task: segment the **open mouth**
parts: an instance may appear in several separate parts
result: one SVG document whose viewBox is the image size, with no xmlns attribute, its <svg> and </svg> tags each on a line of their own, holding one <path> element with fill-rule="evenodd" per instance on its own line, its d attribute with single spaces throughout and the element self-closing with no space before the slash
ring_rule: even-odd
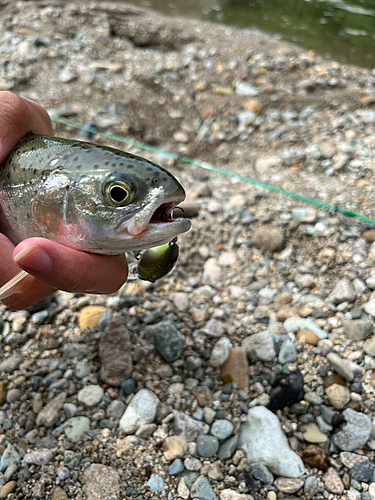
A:
<svg viewBox="0 0 375 500">
<path fill-rule="evenodd" d="M 152 223 L 162 223 L 173 222 L 174 220 L 172 217 L 172 211 L 173 209 L 176 205 L 176 203 L 171 202 L 169 203 L 165 203 L 161 205 L 156 209 L 151 218 L 149 222 Z"/>
</svg>

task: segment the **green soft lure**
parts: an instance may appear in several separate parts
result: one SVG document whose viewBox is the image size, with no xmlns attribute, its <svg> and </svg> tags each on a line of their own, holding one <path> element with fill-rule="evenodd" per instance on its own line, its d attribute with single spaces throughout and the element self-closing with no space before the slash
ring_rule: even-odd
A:
<svg viewBox="0 0 375 500">
<path fill-rule="evenodd" d="M 137 271 L 138 269 L 138 277 L 143 280 L 153 282 L 164 277 L 172 271 L 178 259 L 179 253 L 179 248 L 176 242 L 172 240 L 172 241 L 166 244 L 149 249 L 144 252 L 138 264 Z"/>
</svg>

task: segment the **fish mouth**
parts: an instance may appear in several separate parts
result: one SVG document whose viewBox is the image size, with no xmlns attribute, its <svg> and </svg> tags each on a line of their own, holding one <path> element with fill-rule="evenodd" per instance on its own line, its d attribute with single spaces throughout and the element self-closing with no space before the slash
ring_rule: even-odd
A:
<svg viewBox="0 0 375 500">
<path fill-rule="evenodd" d="M 155 196 L 154 199 L 137 212 L 133 216 L 126 224 L 129 235 L 135 237 L 141 236 L 145 231 L 149 231 L 152 227 L 155 229 L 160 226 L 175 225 L 177 227 L 182 221 L 177 221 L 173 219 L 172 211 L 184 198 L 177 196 L 172 197 L 175 199 L 164 200 L 161 204 L 161 196 Z M 161 192 L 156 195 L 163 194 L 162 190 Z M 178 231 L 178 234 L 182 231 Z"/>
</svg>

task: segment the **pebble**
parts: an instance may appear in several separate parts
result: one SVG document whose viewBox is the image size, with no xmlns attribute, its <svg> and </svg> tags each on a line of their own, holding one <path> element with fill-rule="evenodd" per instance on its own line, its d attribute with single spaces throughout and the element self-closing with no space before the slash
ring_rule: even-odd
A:
<svg viewBox="0 0 375 500">
<path fill-rule="evenodd" d="M 208 434 L 210 427 L 205 423 L 194 419 L 188 415 L 178 411 L 174 411 L 174 430 L 176 434 L 181 436 L 188 442 L 195 442 L 200 434 Z"/>
<path fill-rule="evenodd" d="M 327 436 L 323 433 L 321 432 L 319 428 L 315 423 L 312 422 L 307 424 L 302 427 L 303 431 L 303 436 L 305 440 L 306 441 L 310 443 L 323 443 L 327 441 Z"/>
<path fill-rule="evenodd" d="M 17 483 L 16 481 L 10 481 L 0 488 L 0 499 L 5 499 L 16 489 Z"/>
<path fill-rule="evenodd" d="M 186 484 L 184 480 L 182 479 L 178 484 L 177 491 L 179 496 L 184 499 L 186 500 L 190 497 L 190 493 L 189 489 Z"/>
<path fill-rule="evenodd" d="M 350 477 L 355 480 L 359 482 L 365 483 L 369 483 L 372 482 L 374 475 L 375 469 L 373 464 L 369 461 L 365 461 L 360 464 L 352 468 L 350 472 Z"/>
<path fill-rule="evenodd" d="M 259 95 L 259 91 L 256 87 L 244 82 L 239 82 L 236 84 L 235 91 L 236 95 L 245 96 L 250 96 L 254 97 L 258 95 Z"/>
<path fill-rule="evenodd" d="M 15 355 L 11 355 L 10 357 L 3 359 L 0 363 L 0 372 L 11 373 L 15 371 L 24 360 L 23 356 L 16 354 Z"/>
<path fill-rule="evenodd" d="M 51 500 L 68 500 L 68 497 L 66 493 L 61 487 L 58 486 L 54 489 Z"/>
<path fill-rule="evenodd" d="M 320 338 L 318 339 L 323 339 L 327 338 L 327 333 L 319 327 L 309 318 L 291 317 L 286 320 L 283 325 L 285 330 L 291 332 L 296 333 L 300 330 L 308 330 L 316 334 Z"/>
<path fill-rule="evenodd" d="M 124 413 L 119 424 L 122 430 L 127 434 L 134 434 L 139 427 L 146 424 L 153 423 L 155 419 L 157 408 L 160 402 L 157 396 L 152 392 L 147 389 L 142 389 L 134 395 Z"/>
<path fill-rule="evenodd" d="M 368 492 L 370 496 L 371 500 L 375 500 L 375 482 L 372 482 L 369 486 Z"/>
<path fill-rule="evenodd" d="M 64 430 L 65 434 L 69 440 L 75 443 L 81 441 L 83 436 L 90 430 L 90 418 L 83 416 L 76 416 L 68 419 L 64 424 Z"/>
<path fill-rule="evenodd" d="M 333 352 L 329 352 L 326 357 L 333 369 L 341 376 L 346 380 L 351 381 L 353 380 L 356 374 L 361 375 L 363 370 L 355 363 L 346 359 L 341 358 L 339 355 Z"/>
<path fill-rule="evenodd" d="M 287 406 L 290 406 L 302 400 L 304 396 L 303 383 L 304 385 L 302 374 L 297 369 L 296 371 L 285 376 L 279 376 L 273 383 L 274 387 L 270 390 L 270 408 L 274 410 L 282 409 Z"/>
<path fill-rule="evenodd" d="M 340 459 L 344 466 L 350 469 L 354 467 L 356 467 L 366 461 L 368 461 L 368 457 L 354 453 L 350 452 L 341 452 L 340 455 Z"/>
<path fill-rule="evenodd" d="M 321 470 L 325 470 L 328 468 L 327 461 L 327 456 L 325 451 L 320 447 L 316 445 L 313 444 L 306 446 L 301 455 L 303 462 L 311 467 L 320 469 Z"/>
<path fill-rule="evenodd" d="M 309 500 L 315 496 L 316 494 L 324 491 L 324 485 L 322 481 L 318 478 L 315 476 L 310 476 L 306 478 L 304 486 L 304 492 L 306 496 L 307 499 Z"/>
<path fill-rule="evenodd" d="M 132 348 L 129 332 L 119 317 L 115 316 L 106 327 L 100 338 L 99 347 L 99 355 L 102 364 L 100 374 L 103 381 L 108 385 L 118 387 L 125 380 L 129 378 L 132 372 L 132 360 L 131 356 Z"/>
<path fill-rule="evenodd" d="M 188 444 L 184 438 L 180 436 L 168 436 L 164 441 L 162 446 L 165 458 L 170 461 L 171 460 L 182 458 L 185 454 L 188 448 Z"/>
<path fill-rule="evenodd" d="M 199 455 L 204 458 L 210 458 L 215 455 L 218 451 L 219 447 L 219 440 L 215 436 L 205 435 L 199 435 L 197 441 L 197 451 Z"/>
<path fill-rule="evenodd" d="M 211 464 L 207 474 L 209 478 L 215 481 L 221 481 L 224 477 L 220 466 L 220 462 L 213 462 L 215 463 Z"/>
<path fill-rule="evenodd" d="M 304 484 L 304 480 L 296 478 L 279 477 L 275 480 L 274 484 L 278 490 L 284 493 L 292 494 L 297 492 L 298 491 L 302 488 Z"/>
<path fill-rule="evenodd" d="M 284 242 L 284 236 L 282 232 L 279 228 L 268 226 L 262 226 L 254 231 L 252 235 L 252 242 L 255 247 L 263 251 L 268 252 L 275 252 L 281 250 L 283 246 Z M 259 158 L 257 161 L 258 168 L 260 167 Z M 264 160 L 263 163 L 262 170 L 264 166 Z"/>
<path fill-rule="evenodd" d="M 37 417 L 36 422 L 38 426 L 52 427 L 58 422 L 60 415 L 60 411 L 62 408 L 64 403 L 67 395 L 64 391 L 56 396 L 45 405 L 39 412 Z"/>
<path fill-rule="evenodd" d="M 211 427 L 211 434 L 217 438 L 222 441 L 225 440 L 231 436 L 233 432 L 234 428 L 233 424 L 227 420 L 216 420 Z"/>
<path fill-rule="evenodd" d="M 343 409 L 347 405 L 350 400 L 350 393 L 347 387 L 340 384 L 333 384 L 328 387 L 325 390 L 326 395 L 328 400 L 333 407 L 339 410 Z"/>
<path fill-rule="evenodd" d="M 299 342 L 304 343 L 315 346 L 317 345 L 320 339 L 319 338 L 315 333 L 309 330 L 299 330 L 296 336 L 296 338 Z"/>
<path fill-rule="evenodd" d="M 5 472 L 11 463 L 18 463 L 22 460 L 19 454 L 14 447 L 10 444 L 8 444 L 6 448 L 3 452 L 1 456 L 0 463 L 0 471 L 1 473 Z"/>
<path fill-rule="evenodd" d="M 355 320 L 347 320 L 343 321 L 342 325 L 344 329 L 344 334 L 350 339 L 357 341 L 365 340 L 367 338 L 373 333 L 373 326 L 371 321 L 367 319 L 359 319 Z"/>
<path fill-rule="evenodd" d="M 253 497 L 250 495 L 238 493 L 238 492 L 231 489 L 225 489 L 220 492 L 220 500 L 253 500 Z"/>
<path fill-rule="evenodd" d="M 371 419 L 366 415 L 348 408 L 344 411 L 342 415 L 346 422 L 346 423 L 333 437 L 334 444 L 343 451 L 352 451 L 363 446 L 370 438 L 371 434 Z"/>
<path fill-rule="evenodd" d="M 288 339 L 284 341 L 283 341 L 280 347 L 278 358 L 279 363 L 283 364 L 292 363 L 297 360 L 297 352 L 295 347 L 292 341 Z"/>
<path fill-rule="evenodd" d="M 375 357 L 375 336 L 373 336 L 365 341 L 363 345 L 363 349 L 365 353 L 372 357 Z"/>
<path fill-rule="evenodd" d="M 69 477 L 70 473 L 68 468 L 64 466 L 57 467 L 56 474 L 59 480 L 64 481 Z"/>
<path fill-rule="evenodd" d="M 106 414 L 108 418 L 121 418 L 121 417 L 125 411 L 126 407 L 126 406 L 122 401 L 118 400 L 113 400 L 108 406 L 106 410 Z"/>
<path fill-rule="evenodd" d="M 322 479 L 323 479 L 324 485 L 326 490 L 330 493 L 341 495 L 342 494 L 344 490 L 344 486 L 338 473 L 333 467 L 330 467 L 324 475 Z"/>
<path fill-rule="evenodd" d="M 348 280 L 344 279 L 338 281 L 334 289 L 330 295 L 329 299 L 333 304 L 337 305 L 342 303 L 347 302 L 351 303 L 355 301 L 357 297 L 357 295 L 353 289 L 351 284 Z"/>
<path fill-rule="evenodd" d="M 6 399 L 6 385 L 4 381 L 0 381 L 0 406 L 1 406 L 5 403 Z"/>
<path fill-rule="evenodd" d="M 184 472 L 184 465 L 180 459 L 179 458 L 176 460 L 174 460 L 168 468 L 168 474 L 171 476 L 177 476 L 183 472 Z"/>
<path fill-rule="evenodd" d="M 262 463 L 268 467 L 274 474 L 287 477 L 296 478 L 300 477 L 304 472 L 304 468 L 303 463 L 300 457 L 290 449 L 288 442 L 283 432 L 278 417 L 264 407 L 259 406 L 250 409 L 248 413 L 247 421 L 241 428 L 239 436 L 239 447 L 245 451 L 249 463 L 258 462 Z"/>
<path fill-rule="evenodd" d="M 187 457 L 184 461 L 184 465 L 187 470 L 190 471 L 198 471 L 202 468 L 202 464 L 201 461 L 195 458 L 189 457 Z"/>
<path fill-rule="evenodd" d="M 6 399 L 8 403 L 12 403 L 18 400 L 20 397 L 22 393 L 21 392 L 19 389 L 13 388 L 15 389 L 11 389 L 7 392 Z"/>
<path fill-rule="evenodd" d="M 276 355 L 274 347 L 273 336 L 270 331 L 267 330 L 262 332 L 254 334 L 246 338 L 242 341 L 241 345 L 251 360 L 271 361 Z"/>
<path fill-rule="evenodd" d="M 97 385 L 88 385 L 79 391 L 77 398 L 79 403 L 83 404 L 88 407 L 93 407 L 98 405 L 101 401 L 103 397 L 104 392 L 101 386 Z"/>
<path fill-rule="evenodd" d="M 212 350 L 209 361 L 213 367 L 219 367 L 223 365 L 228 359 L 232 345 L 230 339 L 226 337 L 223 337 L 217 341 Z"/>
<path fill-rule="evenodd" d="M 272 473 L 271 472 L 264 464 L 259 463 L 251 466 L 252 474 L 254 478 L 259 480 L 264 484 L 271 484 L 274 482 L 274 478 Z"/>
<path fill-rule="evenodd" d="M 247 356 L 245 348 L 240 347 L 234 347 L 230 349 L 229 356 L 227 360 L 221 367 L 221 376 L 224 384 L 234 382 L 238 385 L 239 389 L 246 389 L 249 387 L 248 364 Z"/>
<path fill-rule="evenodd" d="M 114 468 L 103 465 L 101 464 L 95 463 L 90 465 L 83 473 L 83 483 L 82 490 L 86 496 L 86 500 L 102 500 L 105 498 L 109 500 L 113 500 L 117 499 L 120 492 L 120 477 Z"/>
<path fill-rule="evenodd" d="M 192 499 L 196 498 L 200 500 L 217 500 L 217 497 L 213 491 L 209 482 L 208 479 L 202 476 L 199 476 L 192 486 L 190 493 Z"/>
<path fill-rule="evenodd" d="M 147 483 L 149 488 L 150 492 L 161 492 L 164 486 L 164 481 L 158 474 L 154 473 L 152 473 Z"/>
<path fill-rule="evenodd" d="M 185 348 L 186 340 L 171 320 L 165 320 L 147 328 L 146 333 L 147 337 L 152 341 L 160 355 L 168 362 L 173 362 L 180 358 Z"/>
<path fill-rule="evenodd" d="M 221 444 L 218 452 L 218 456 L 221 461 L 227 460 L 228 459 L 232 457 L 237 448 L 239 436 L 237 435 L 236 435 L 229 438 Z"/>
<path fill-rule="evenodd" d="M 96 327 L 100 320 L 102 313 L 107 309 L 102 306 L 90 306 L 92 305 L 82 308 L 79 314 L 78 323 L 81 328 L 92 328 Z"/>
<path fill-rule="evenodd" d="M 51 462 L 53 458 L 53 451 L 49 449 L 37 449 L 39 450 L 34 450 L 29 452 L 24 455 L 23 460 L 24 463 L 30 465 L 32 464 L 37 465 L 45 465 Z"/>
</svg>

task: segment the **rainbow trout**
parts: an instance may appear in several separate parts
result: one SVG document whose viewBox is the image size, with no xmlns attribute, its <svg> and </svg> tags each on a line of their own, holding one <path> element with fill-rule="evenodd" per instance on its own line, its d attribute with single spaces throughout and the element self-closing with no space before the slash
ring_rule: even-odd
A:
<svg viewBox="0 0 375 500">
<path fill-rule="evenodd" d="M 26 238 L 38 236 L 46 238 L 68 247 L 82 251 L 108 255 L 114 255 L 132 251 L 138 251 L 166 244 L 176 236 L 190 230 L 189 220 L 172 220 L 172 209 L 185 199 L 184 189 L 176 179 L 165 169 L 143 158 L 111 148 L 83 142 L 30 134 L 19 143 L 0 167 L 0 229 L 15 245 Z M 28 273 L 22 272 L 0 290 L 0 301 L 11 294 L 11 288 Z"/>
<path fill-rule="evenodd" d="M 82 142 L 53 137 L 28 135 L 15 148 L 0 168 L 0 184 L 1 230 L 15 245 L 26 238 L 38 236 L 44 237 L 71 248 L 88 252 L 110 255 L 146 249 L 167 243 L 177 235 L 189 230 L 190 222 L 186 220 L 172 220 L 171 213 L 174 207 L 184 200 L 185 192 L 181 185 L 169 172 L 153 163 L 140 157 L 108 147 L 104 147 Z"/>
</svg>

